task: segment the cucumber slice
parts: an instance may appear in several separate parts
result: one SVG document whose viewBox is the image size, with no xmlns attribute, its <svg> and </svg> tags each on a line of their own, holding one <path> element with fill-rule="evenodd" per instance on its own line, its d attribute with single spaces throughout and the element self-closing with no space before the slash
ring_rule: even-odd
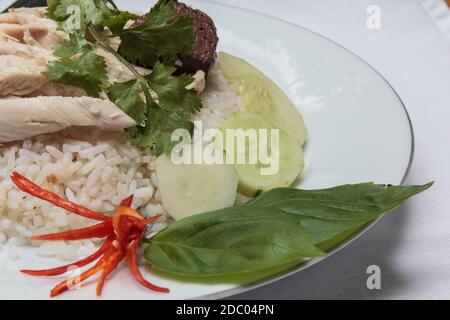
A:
<svg viewBox="0 0 450 320">
<path fill-rule="evenodd" d="M 220 51 L 218 58 L 222 72 L 232 86 L 241 97 L 246 105 L 246 111 L 260 113 L 272 122 L 276 127 L 284 130 L 284 131 L 300 141 L 302 146 L 306 142 L 307 136 L 307 131 L 302 116 L 290 99 L 286 95 L 275 83 L 260 71 L 246 61 L 242 59 Z"/>
<path fill-rule="evenodd" d="M 231 165 L 187 165 L 183 164 L 179 165 L 174 164 L 169 156 L 163 155 L 156 160 L 156 172 L 158 179 L 159 189 L 163 206 L 174 219 L 177 220 L 196 214 L 222 209 L 234 205 L 236 200 L 238 181 L 235 168 Z"/>
<path fill-rule="evenodd" d="M 301 144 L 298 140 L 287 134 L 283 130 L 279 129 L 279 157 L 274 156 L 274 163 L 278 157 L 278 171 L 274 174 L 267 175 L 267 172 L 263 174 L 262 169 L 268 169 L 270 166 L 270 162 L 264 161 L 258 161 L 255 165 L 248 162 L 250 151 L 260 150 L 265 142 L 268 152 L 267 156 L 275 155 L 271 147 L 271 140 L 270 131 L 267 139 L 261 140 L 258 135 L 258 140 L 251 139 L 247 139 L 245 143 L 245 150 L 238 150 L 237 145 L 236 138 L 226 133 L 237 132 L 229 129 L 242 129 L 246 131 L 251 128 L 259 132 L 259 129 L 276 129 L 274 125 L 261 115 L 257 113 L 243 112 L 235 114 L 224 122 L 222 126 L 221 131 L 224 137 L 224 149 L 229 160 L 233 160 L 238 174 L 239 182 L 239 191 L 248 196 L 252 197 L 260 191 L 265 192 L 274 188 L 291 186 L 302 171 L 304 167 L 304 156 Z M 245 151 L 246 164 L 238 164 L 238 155 L 243 156 Z M 233 143 L 229 143 L 230 139 L 236 140 Z M 258 156 L 258 160 L 262 159 Z"/>
</svg>

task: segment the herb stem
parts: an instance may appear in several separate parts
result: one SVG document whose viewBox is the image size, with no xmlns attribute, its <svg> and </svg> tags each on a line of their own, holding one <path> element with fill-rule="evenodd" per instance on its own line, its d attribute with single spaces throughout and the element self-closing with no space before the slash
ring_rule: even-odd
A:
<svg viewBox="0 0 450 320">
<path fill-rule="evenodd" d="M 153 100 L 151 96 L 147 81 L 142 75 L 138 73 L 132 64 L 131 64 L 125 59 L 116 51 L 112 47 L 107 44 L 97 32 L 94 27 L 90 25 L 88 28 L 93 37 L 97 41 L 98 45 L 110 53 L 130 70 L 135 76 L 137 80 L 139 80 L 141 86 L 145 96 L 147 106 L 154 105 Z"/>
<path fill-rule="evenodd" d="M 115 10 L 119 10 L 117 6 L 114 2 L 113 0 L 106 0 L 113 8 Z"/>
<path fill-rule="evenodd" d="M 102 48 L 106 50 L 112 54 L 123 64 L 138 78 L 141 80 L 145 80 L 145 78 L 137 72 L 133 66 L 117 52 L 105 42 L 97 32 L 94 27 L 90 26 L 89 25 L 89 30 L 92 35 L 97 42 Z"/>
</svg>

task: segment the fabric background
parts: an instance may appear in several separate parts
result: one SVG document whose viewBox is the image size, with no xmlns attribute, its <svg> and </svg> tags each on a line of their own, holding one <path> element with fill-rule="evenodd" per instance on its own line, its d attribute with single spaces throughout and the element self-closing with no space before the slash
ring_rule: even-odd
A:
<svg viewBox="0 0 450 320">
<path fill-rule="evenodd" d="M 450 11 L 443 0 L 285 0 L 281 1 L 259 0 L 220 0 L 220 2 L 247 8 L 284 19 L 315 31 L 341 44 L 359 55 L 382 73 L 398 92 L 411 115 L 416 137 L 416 152 L 414 164 L 408 182 L 412 184 L 435 180 L 436 184 L 432 190 L 412 200 L 395 213 L 385 216 L 373 229 L 341 251 L 322 262 L 304 271 L 279 282 L 233 297 L 240 299 L 414 299 L 450 299 L 450 91 Z M 382 25 L 380 30 L 368 30 L 366 26 L 367 8 L 371 5 L 377 5 L 381 10 Z M 369 291 L 366 285 L 368 276 L 366 272 L 369 265 L 378 265 L 381 269 L 381 290 Z"/>
</svg>

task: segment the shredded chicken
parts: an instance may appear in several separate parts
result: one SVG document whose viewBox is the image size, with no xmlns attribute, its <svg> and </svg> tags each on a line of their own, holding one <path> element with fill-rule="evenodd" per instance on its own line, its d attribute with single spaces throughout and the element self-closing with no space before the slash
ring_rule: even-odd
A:
<svg viewBox="0 0 450 320">
<path fill-rule="evenodd" d="M 134 121 L 108 99 L 105 93 L 100 94 L 103 99 L 95 99 L 87 97 L 83 89 L 50 81 L 43 73 L 48 70 L 48 63 L 58 59 L 53 53 L 54 47 L 68 36 L 63 32 L 59 31 L 57 23 L 45 16 L 46 8 L 23 8 L 19 9 L 11 9 L 8 13 L 0 14 L 0 143 L 19 140 L 38 135 L 58 131 L 71 126 L 93 127 L 110 130 L 120 130 L 137 125 Z M 121 63 L 109 52 L 101 48 L 96 48 L 95 53 L 103 57 L 105 61 L 110 82 L 125 82 L 134 78 L 134 73 Z M 194 76 L 194 82 L 187 88 L 197 90 L 200 94 L 205 88 L 205 72 L 199 71 Z M 135 66 L 135 70 L 142 75 L 148 75 L 151 70 Z M 120 39 L 116 37 L 112 44 L 117 48 L 120 44 Z"/>
<path fill-rule="evenodd" d="M 53 54 L 53 50 L 56 45 L 65 39 L 65 33 L 57 30 L 57 23 L 45 17 L 45 8 L 25 9 L 12 9 L 8 13 L 0 14 L 0 58 L 9 62 L 1 65 L 2 71 L 0 78 L 0 96 L 5 97 L 12 94 L 17 96 L 40 95 L 80 96 L 86 93 L 82 90 L 64 86 L 59 84 L 50 83 L 46 77 L 37 75 L 45 71 L 48 62 L 58 59 Z M 111 81 L 124 82 L 133 79 L 133 73 L 119 62 L 112 54 L 101 48 L 98 48 L 94 51 L 105 59 L 108 74 Z M 144 75 L 151 71 L 144 68 L 136 67 L 137 71 Z M 23 60 L 10 58 L 12 56 L 30 60 L 22 65 Z M 9 58 L 1 58 L 6 55 Z M 1 90 L 6 87 L 9 90 Z"/>
<path fill-rule="evenodd" d="M 78 96 L 85 94 L 82 89 L 66 88 L 62 85 L 51 83 L 43 76 L 37 75 L 46 70 L 47 63 L 57 59 L 53 54 L 53 48 L 66 37 L 65 33 L 57 30 L 57 23 L 45 17 L 46 8 L 23 8 L 21 9 L 12 9 L 8 13 L 0 14 L 0 59 L 7 60 L 7 64 L 0 62 L 2 69 L 0 76 L 0 96 L 6 97 L 10 95 L 23 96 L 47 95 Z M 113 55 L 101 48 L 96 48 L 95 53 L 105 59 L 108 75 L 111 82 L 123 82 L 133 79 L 134 75 L 127 67 L 117 61 Z M 189 88 L 195 88 L 200 94 L 205 88 L 205 75 L 202 71 L 194 75 L 195 81 Z M 143 75 L 149 74 L 151 70 L 135 66 L 136 71 Z M 121 39 L 113 38 L 111 45 L 118 47 Z M 11 56 L 27 59 L 30 61 L 22 64 L 24 60 L 11 58 Z"/>
<path fill-rule="evenodd" d="M 41 59 L 30 59 L 12 55 L 0 55 L 0 96 L 32 96 L 45 95 L 50 96 L 54 95 L 69 96 L 80 96 L 84 95 L 84 90 L 75 87 L 67 86 L 52 82 L 41 73 L 47 70 L 45 61 Z"/>
<path fill-rule="evenodd" d="M 185 88 L 188 89 L 193 89 L 197 91 L 200 94 L 205 90 L 206 86 L 206 75 L 204 71 L 200 70 L 196 72 L 193 77 L 194 78 L 194 82 Z"/>
<path fill-rule="evenodd" d="M 116 131 L 135 126 L 136 122 L 119 109 L 110 100 L 105 100 L 87 97 L 62 97 L 55 96 L 51 97 L 16 98 L 0 99 L 0 143 L 21 140 L 38 135 L 55 132 L 71 127 L 96 127 L 101 130 Z"/>
<path fill-rule="evenodd" d="M 96 54 L 103 57 L 105 61 L 110 82 L 125 82 L 130 80 L 135 77 L 132 71 L 122 64 L 118 62 L 116 57 L 111 53 L 107 51 L 102 48 L 96 48 L 95 51 Z M 134 66 L 135 70 L 142 75 L 147 75 L 152 71 L 143 67 Z"/>
<path fill-rule="evenodd" d="M 21 42 L 31 46 L 35 46 L 50 50 L 58 43 L 62 41 L 65 37 L 65 33 L 61 31 L 57 30 L 57 24 L 56 22 L 41 15 L 39 9 L 31 10 L 21 10 L 13 9 L 6 13 L 0 15 L 0 33 L 4 35 L 9 36 Z"/>
</svg>

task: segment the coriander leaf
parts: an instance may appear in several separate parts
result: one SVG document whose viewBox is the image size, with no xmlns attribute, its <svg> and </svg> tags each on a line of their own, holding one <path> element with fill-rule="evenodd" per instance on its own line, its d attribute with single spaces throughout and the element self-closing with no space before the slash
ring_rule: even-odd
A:
<svg viewBox="0 0 450 320">
<path fill-rule="evenodd" d="M 177 76 L 179 77 L 172 76 L 176 69 L 175 67 L 169 67 L 159 62 L 155 63 L 152 73 L 150 73 L 146 78 L 150 87 L 158 96 L 158 103 L 160 107 L 166 110 L 178 110 L 180 114 L 185 113 L 189 115 L 201 109 L 202 106 L 200 100 L 196 91 L 186 89 L 194 80 L 191 76 L 185 75 Z"/>
<path fill-rule="evenodd" d="M 106 65 L 103 58 L 94 54 L 91 50 L 84 53 L 79 57 L 75 59 L 63 58 L 59 61 L 51 61 L 48 66 L 49 70 L 43 74 L 55 82 L 63 83 L 62 84 L 75 86 L 83 88 L 87 94 L 93 97 L 98 97 L 103 88 L 107 85 L 108 79 L 106 71 Z"/>
<path fill-rule="evenodd" d="M 104 25 L 110 29 L 112 33 L 118 33 L 122 31 L 126 24 L 129 20 L 136 20 L 139 16 L 135 14 L 125 11 L 114 11 L 111 16 L 107 19 L 105 20 Z"/>
<path fill-rule="evenodd" d="M 81 31 L 85 31 L 89 25 L 97 26 L 101 26 L 110 14 L 110 11 L 103 1 L 99 0 L 58 0 L 51 3 L 48 8 L 47 16 L 52 19 L 60 22 L 60 28 L 64 30 L 73 32 L 77 30 Z"/>
<path fill-rule="evenodd" d="M 185 75 L 177 77 L 172 75 L 176 68 L 166 66 L 161 63 L 157 62 L 151 74 L 145 77 L 150 88 L 157 95 L 157 103 L 148 106 L 147 115 L 147 120 L 144 126 L 129 131 L 129 134 L 134 144 L 143 148 L 148 148 L 157 156 L 170 152 L 177 142 L 171 140 L 172 133 L 178 129 L 185 129 L 192 133 L 194 126 L 190 119 L 193 113 L 201 108 L 201 103 L 196 91 L 186 89 L 186 87 L 193 82 L 193 78 Z"/>
<path fill-rule="evenodd" d="M 164 231 L 152 238 L 144 254 L 145 258 L 155 267 L 162 270 L 182 275 L 213 276 L 253 272 L 267 269 L 293 262 L 299 262 L 313 257 L 324 256 L 323 252 L 311 244 L 306 233 L 300 227 L 298 221 L 294 216 L 272 208 L 262 208 L 256 211 L 248 207 L 230 208 L 206 214 L 197 215 L 180 221 L 170 226 Z"/>
<path fill-rule="evenodd" d="M 134 64 L 150 67 L 154 65 L 156 61 L 160 61 L 164 60 L 167 64 L 172 64 L 176 61 L 179 54 L 183 54 L 187 55 L 191 53 L 197 37 L 196 27 L 194 22 L 194 18 L 190 16 L 176 16 L 173 1 L 170 1 L 160 4 L 152 8 L 148 15 L 146 20 L 141 24 L 125 30 L 118 34 L 122 41 L 118 51 L 129 61 Z"/>
<path fill-rule="evenodd" d="M 108 94 L 110 100 L 114 103 L 127 114 L 135 120 L 137 124 L 141 126 L 145 125 L 147 107 L 142 99 L 140 94 L 142 87 L 141 80 L 137 79 L 128 82 L 122 83 L 114 83 L 111 87 Z"/>
<path fill-rule="evenodd" d="M 81 53 L 85 53 L 93 49 L 92 48 L 91 44 L 85 40 L 85 38 L 75 33 L 70 33 L 69 38 L 60 43 L 56 45 L 53 52 L 57 56 L 63 58 L 69 58 L 73 56 Z"/>
<path fill-rule="evenodd" d="M 170 152 L 177 143 L 178 142 L 171 141 L 171 137 L 174 130 L 179 129 L 185 129 L 192 133 L 194 128 L 193 124 L 186 115 L 175 111 L 168 111 L 156 106 L 148 108 L 147 121 L 145 127 L 138 127 L 135 129 L 128 131 L 133 143 L 134 144 L 142 148 L 148 148 L 157 156 L 161 155 L 161 154 Z"/>
<path fill-rule="evenodd" d="M 201 276 L 219 276 L 229 274 L 244 273 L 282 266 L 289 263 L 320 255 L 321 251 L 316 248 L 329 249 L 343 241 L 366 223 L 373 221 L 386 212 L 394 209 L 411 197 L 431 188 L 432 183 L 421 186 L 400 187 L 376 185 L 372 183 L 347 185 L 329 189 L 319 190 L 276 189 L 264 194 L 240 207 L 234 207 L 210 213 L 199 214 L 177 221 L 151 239 L 144 255 L 146 260 L 159 269 L 175 274 Z"/>
</svg>

